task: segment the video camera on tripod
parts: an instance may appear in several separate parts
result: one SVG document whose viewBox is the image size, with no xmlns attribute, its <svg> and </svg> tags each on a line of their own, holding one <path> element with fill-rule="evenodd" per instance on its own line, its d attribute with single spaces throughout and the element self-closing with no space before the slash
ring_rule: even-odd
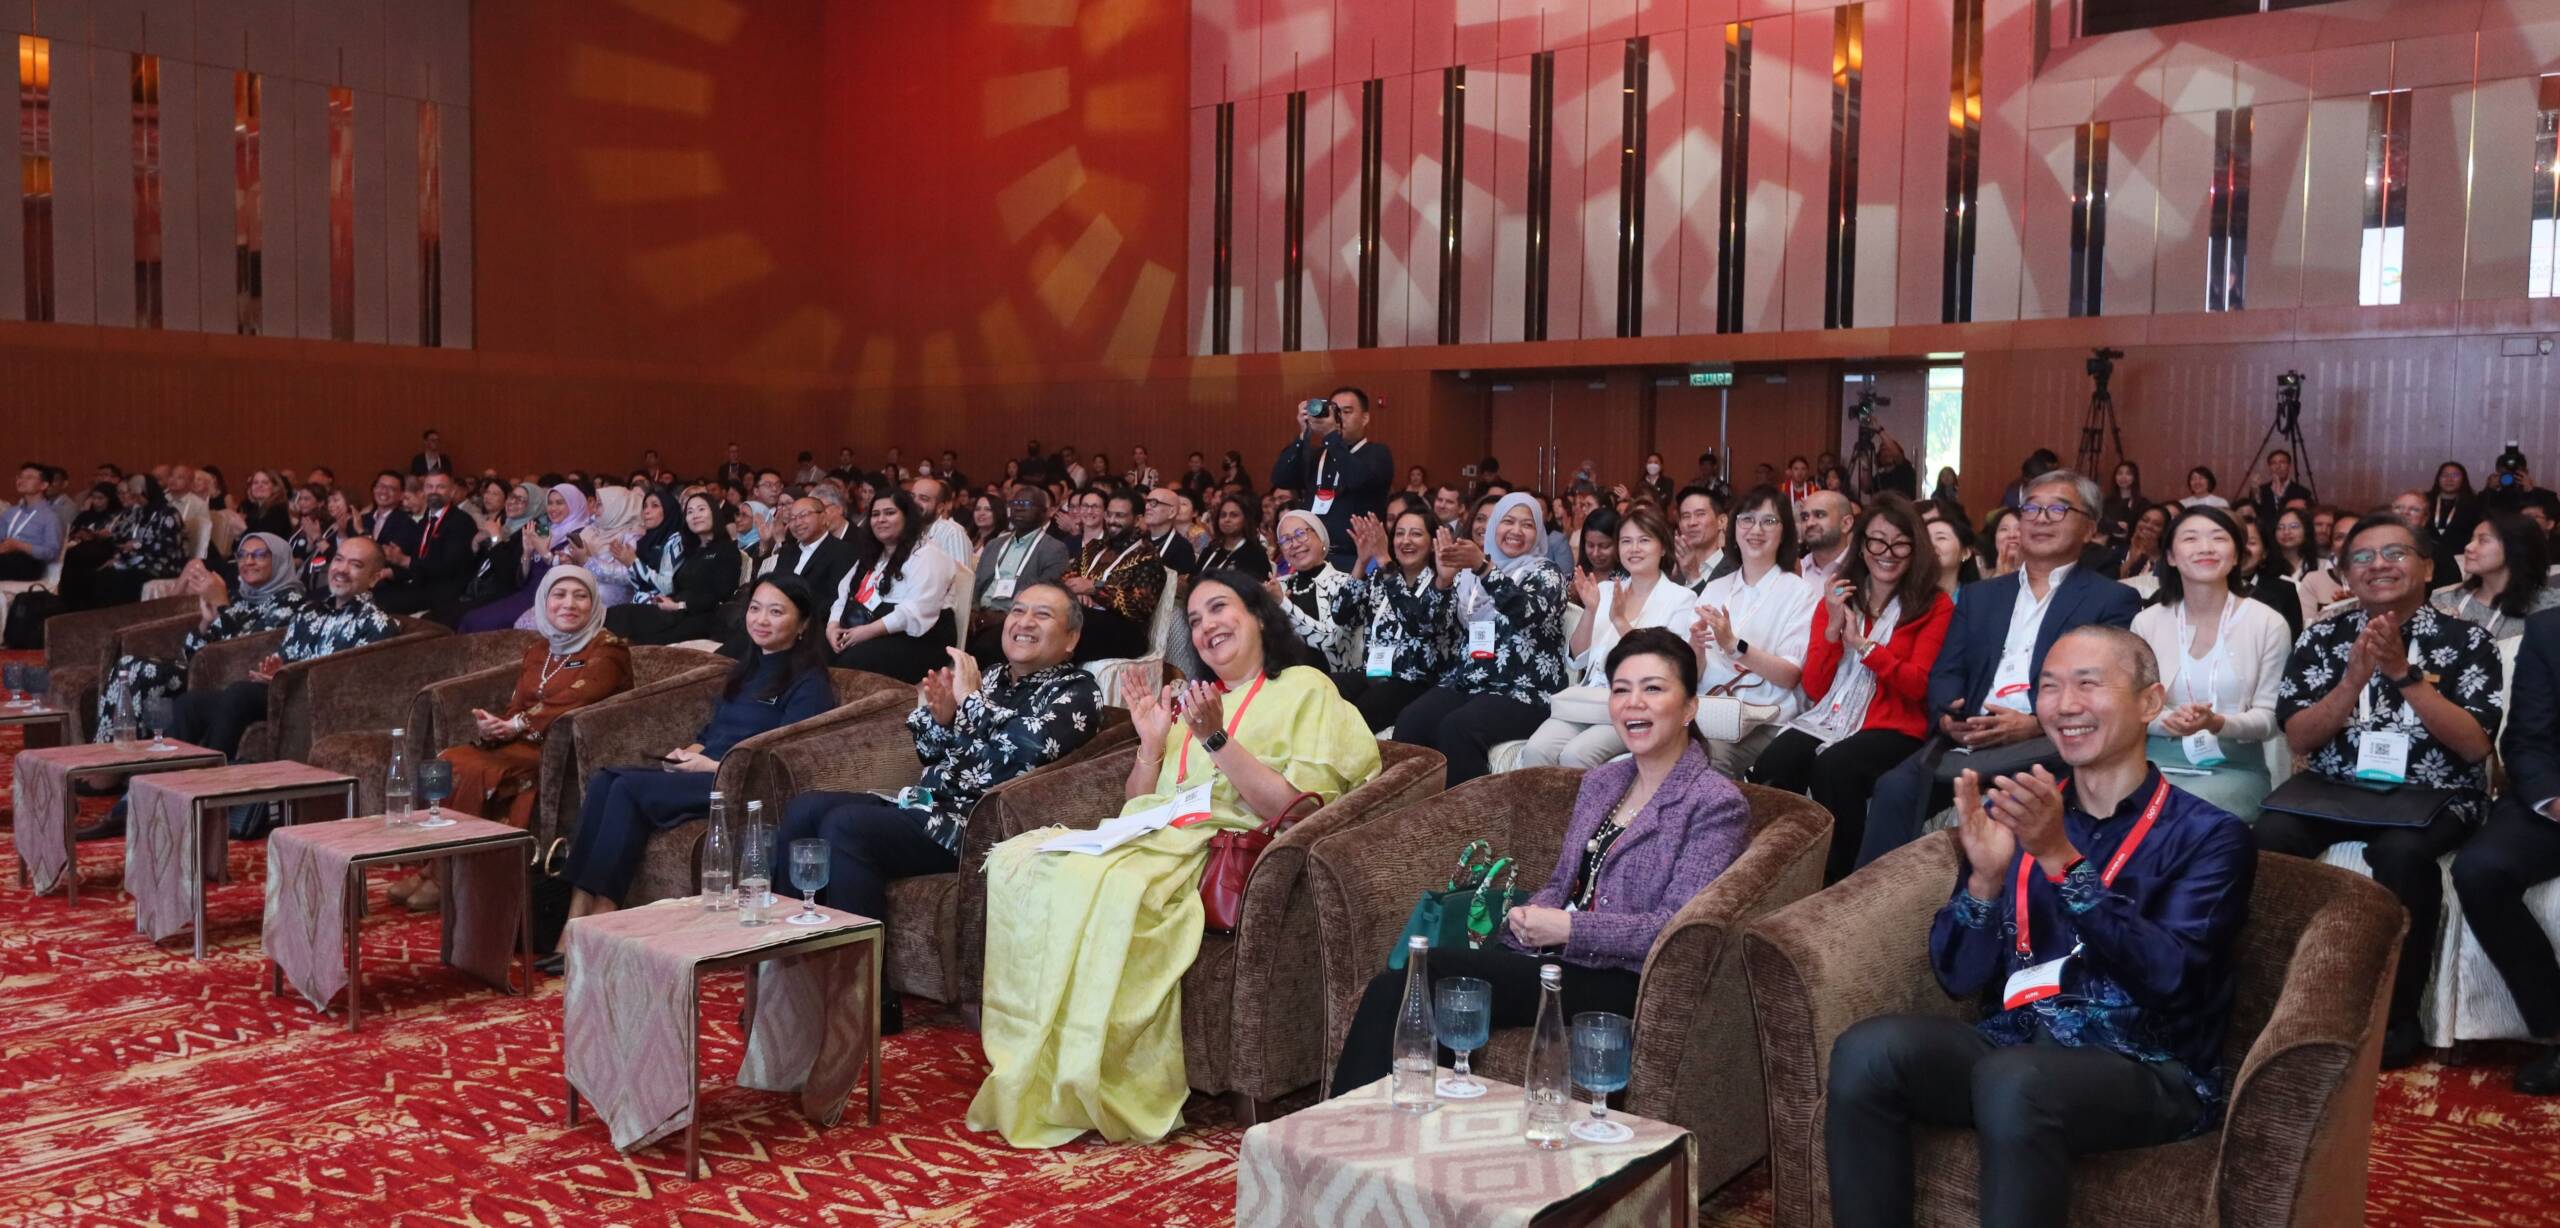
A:
<svg viewBox="0 0 2560 1228">
<path fill-rule="evenodd" d="M 2106 389 L 2113 373 L 2115 362 L 2126 357 L 2124 350 L 2110 348 L 2097 348 L 2092 350 L 2092 356 L 2085 361 L 2084 368 L 2100 390 Z"/>
<path fill-rule="evenodd" d="M 2288 370 L 2276 376 L 2277 400 L 2275 415 L 2250 464 L 2244 473 L 2255 474 L 2267 459 L 2274 444 L 2280 438 L 2292 462 L 2294 471 L 2305 490 L 2317 497 L 2317 482 L 2300 421 L 2306 376 L 2298 370 Z"/>
</svg>

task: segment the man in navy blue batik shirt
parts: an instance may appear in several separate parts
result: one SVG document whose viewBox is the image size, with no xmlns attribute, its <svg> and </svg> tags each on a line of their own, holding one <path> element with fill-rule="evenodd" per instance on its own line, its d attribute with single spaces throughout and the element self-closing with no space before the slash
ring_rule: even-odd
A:
<svg viewBox="0 0 2560 1228">
<path fill-rule="evenodd" d="M 2055 1225 L 2066 1221 L 2073 1156 L 2172 1142 L 2214 1126 L 2230 1089 L 2221 1056 L 2234 992 L 2232 953 L 2247 914 L 2257 855 L 2249 830 L 2234 817 L 2170 785 L 2145 759 L 2145 730 L 2165 704 L 2155 657 L 2130 631 L 2091 626 L 2069 632 L 2053 645 L 2039 675 L 2036 714 L 2070 773 L 2060 780 L 2042 768 L 1985 782 L 1967 770 L 1956 785 L 1966 868 L 1928 937 L 1932 967 L 1946 993 L 1983 1002 L 1979 1024 L 1942 1016 L 1901 1015 L 1867 1018 L 1841 1035 L 1832 1052 L 1826 1134 L 1834 1222 L 1842 1228 L 1903 1228 L 1914 1219 L 1913 1126 L 1969 1127 L 1978 1135 L 1981 1222 L 1987 1226 Z"/>
</svg>

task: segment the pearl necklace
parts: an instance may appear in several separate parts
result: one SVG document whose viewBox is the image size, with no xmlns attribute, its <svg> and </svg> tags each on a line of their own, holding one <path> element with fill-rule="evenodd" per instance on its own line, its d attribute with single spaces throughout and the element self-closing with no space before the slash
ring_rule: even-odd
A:
<svg viewBox="0 0 2560 1228">
<path fill-rule="evenodd" d="M 537 695 L 547 692 L 549 683 L 561 672 L 566 669 L 573 657 L 561 654 L 548 654 L 544 664 L 540 667 L 538 680 Z"/>
</svg>

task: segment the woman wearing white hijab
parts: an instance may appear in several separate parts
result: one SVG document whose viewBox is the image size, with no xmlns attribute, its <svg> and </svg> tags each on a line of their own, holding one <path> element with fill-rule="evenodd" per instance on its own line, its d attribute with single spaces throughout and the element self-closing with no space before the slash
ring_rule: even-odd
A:
<svg viewBox="0 0 2560 1228">
<path fill-rule="evenodd" d="M 630 546 L 638 541 L 644 498 L 627 487 L 608 486 L 599 490 L 592 506 L 592 520 L 575 533 L 575 559 L 563 560 L 583 568 L 586 560 L 604 561 L 618 558 L 611 548 L 617 542 Z M 627 580 L 627 569 L 610 569 L 600 572 L 586 572 L 596 585 L 598 598 L 606 606 L 622 604 L 630 599 L 634 588 Z M 517 618 L 515 628 L 522 630 L 544 630 L 540 619 L 541 603 L 537 602 Z"/>
<path fill-rule="evenodd" d="M 1567 594 L 1563 576 L 1544 555 L 1538 499 L 1516 491 L 1491 506 L 1482 542 L 1456 540 L 1444 528 L 1435 544 L 1435 586 L 1450 595 L 1448 633 L 1456 656 L 1438 684 L 1407 705 L 1394 722 L 1394 740 L 1438 749 L 1448 761 L 1447 782 L 1452 787 L 1490 772 L 1489 753 L 1497 743 L 1528 738 L 1548 717 L 1547 697 L 1567 684 L 1563 613 Z"/>
<path fill-rule="evenodd" d="M 1286 575 L 1265 582 L 1302 640 L 1325 657 L 1328 672 L 1340 673 L 1357 669 L 1360 663 L 1352 658 L 1359 646 L 1351 628 L 1340 626 L 1334 618 L 1339 597 L 1351 577 L 1328 564 L 1329 533 L 1319 518 L 1304 510 L 1290 510 L 1279 517 L 1277 538 L 1281 554 L 1289 569 Z"/>
<path fill-rule="evenodd" d="M 527 649 L 508 704 L 497 713 L 473 709 L 474 733 L 470 742 L 443 750 L 440 757 L 454 765 L 454 793 L 445 805 L 463 813 L 523 827 L 530 821 L 545 736 L 560 715 L 629 689 L 633 670 L 626 641 L 604 629 L 605 605 L 598 580 L 582 566 L 552 566 L 539 583 L 534 610 L 544 643 Z M 405 896 L 411 907 L 423 910 L 436 900 L 432 885 L 414 888 Z"/>
</svg>

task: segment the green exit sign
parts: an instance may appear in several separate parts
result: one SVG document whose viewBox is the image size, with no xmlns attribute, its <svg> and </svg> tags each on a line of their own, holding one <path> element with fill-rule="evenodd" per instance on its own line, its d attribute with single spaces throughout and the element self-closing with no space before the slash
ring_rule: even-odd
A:
<svg viewBox="0 0 2560 1228">
<path fill-rule="evenodd" d="M 1714 372 L 1693 372 L 1689 374 L 1689 385 L 1695 387 L 1731 387 L 1735 381 L 1731 371 L 1716 371 Z"/>
</svg>

